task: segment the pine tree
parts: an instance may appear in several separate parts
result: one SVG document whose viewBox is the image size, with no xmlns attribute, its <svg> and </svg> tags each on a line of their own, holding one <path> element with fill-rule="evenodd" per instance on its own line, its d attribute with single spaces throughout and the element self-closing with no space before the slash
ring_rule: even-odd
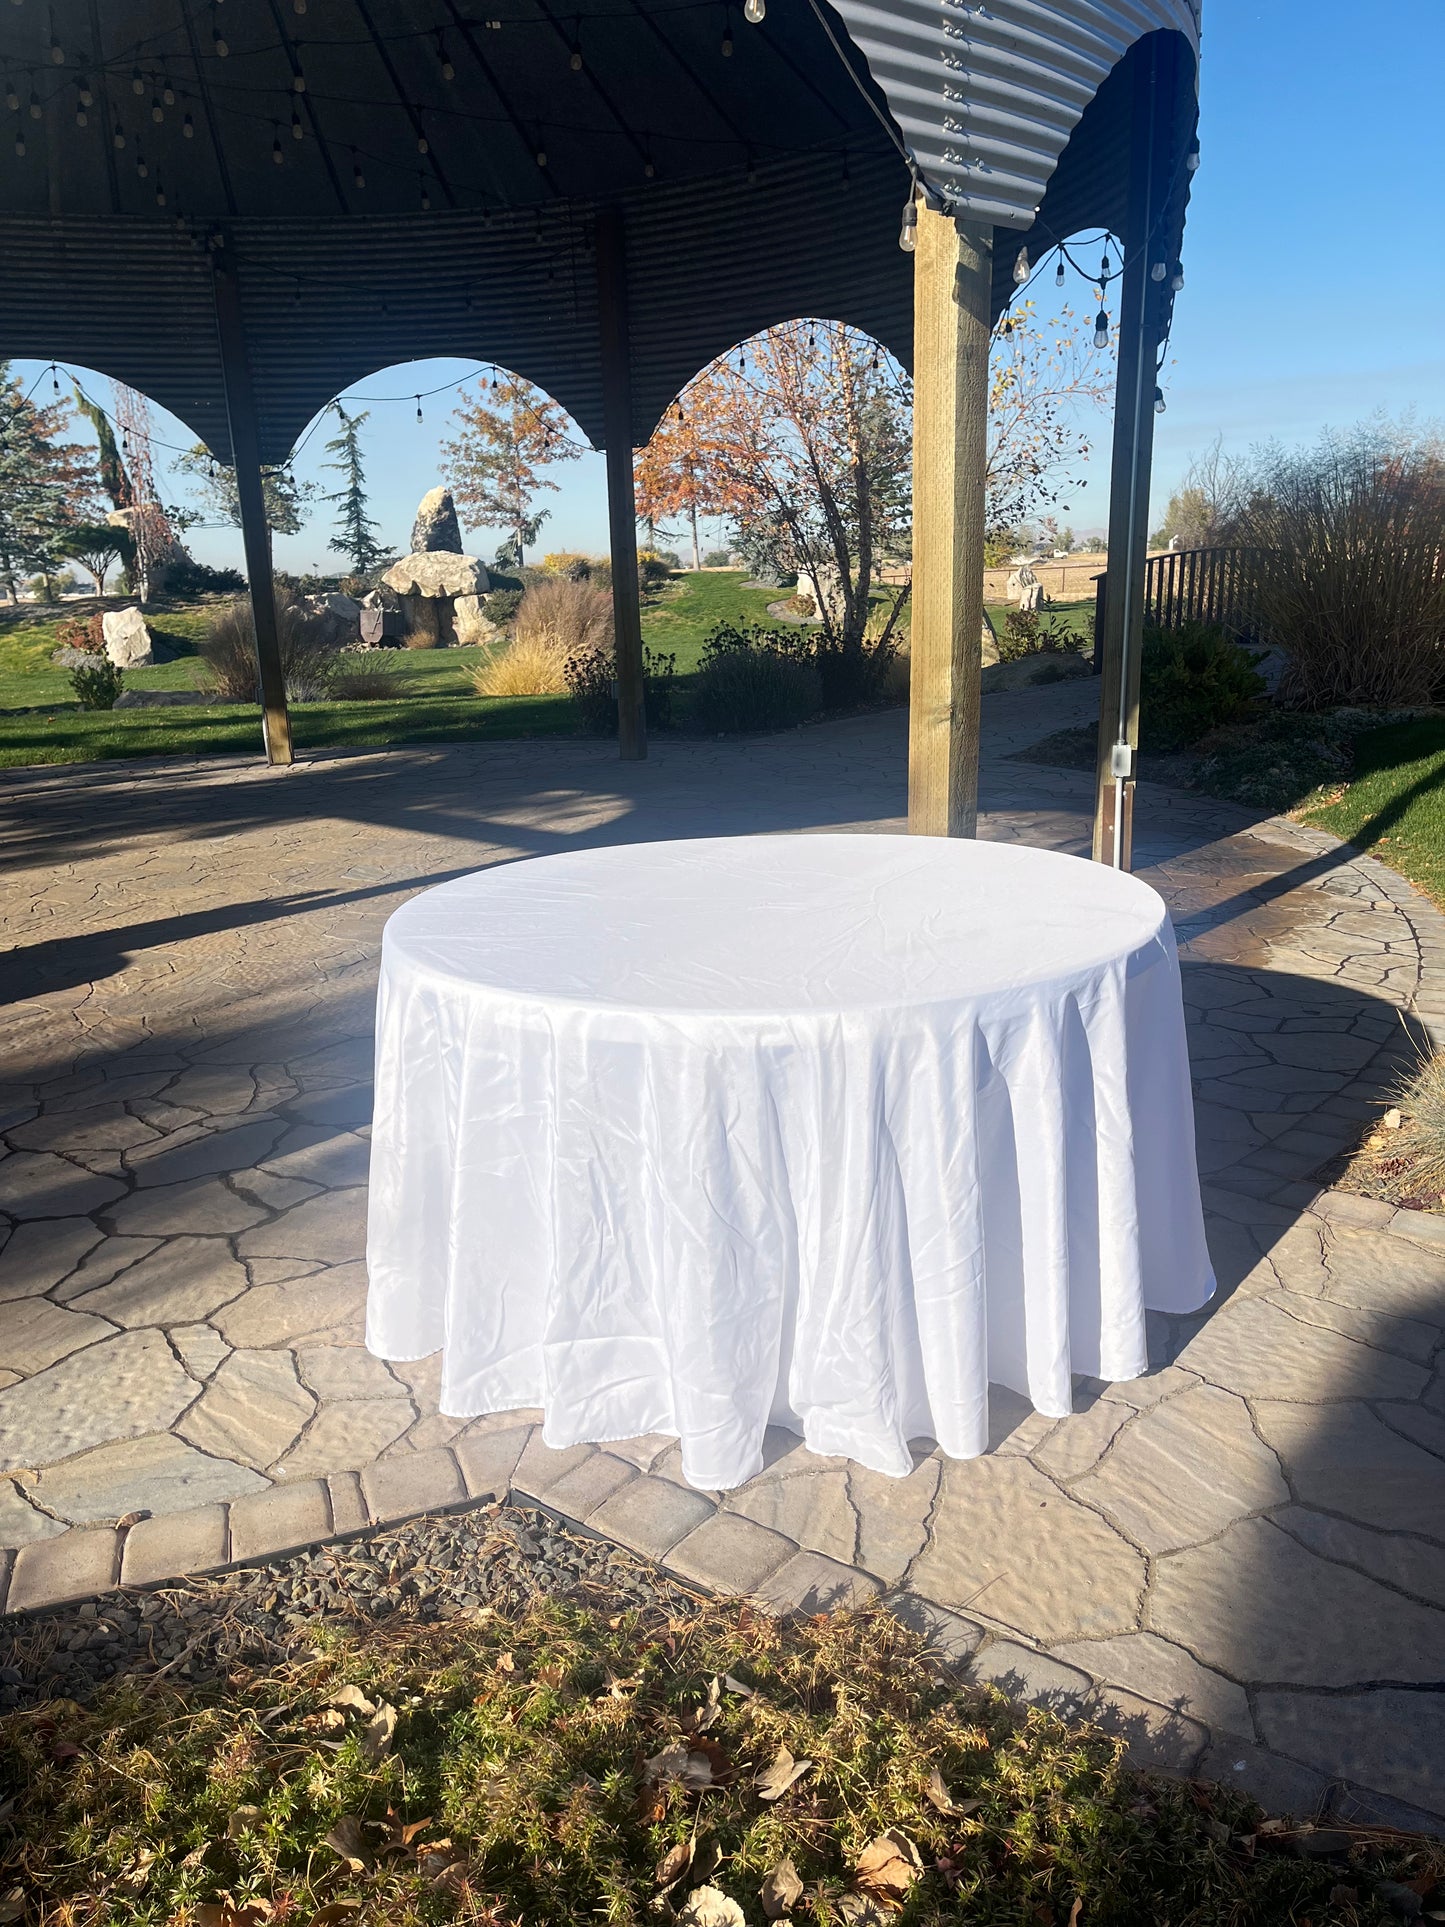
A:
<svg viewBox="0 0 1445 1927">
<path fill-rule="evenodd" d="M 369 417 L 369 411 L 349 416 L 338 401 L 333 407 L 341 425 L 339 435 L 325 445 L 326 452 L 339 458 L 322 466 L 343 474 L 344 483 L 341 489 L 324 497 L 326 501 L 340 504 L 336 535 L 329 540 L 330 549 L 349 557 L 355 573 L 364 574 L 382 558 L 384 551 L 376 536 L 379 524 L 367 514 L 368 500 L 358 433 Z"/>
<path fill-rule="evenodd" d="M 21 579 L 32 573 L 48 574 L 59 559 L 65 539 L 92 505 L 95 480 L 93 453 L 85 446 L 58 440 L 71 418 L 64 402 L 38 408 L 28 400 L 8 361 L 0 361 L 0 583 L 14 602 Z"/>
</svg>

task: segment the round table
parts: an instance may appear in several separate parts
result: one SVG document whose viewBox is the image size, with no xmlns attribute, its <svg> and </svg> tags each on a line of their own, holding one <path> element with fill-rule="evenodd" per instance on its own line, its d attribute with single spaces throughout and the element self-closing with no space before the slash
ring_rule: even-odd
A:
<svg viewBox="0 0 1445 1927">
<path fill-rule="evenodd" d="M 899 1477 L 911 1470 L 909 1438 L 931 1437 L 952 1457 L 986 1449 L 988 1381 L 1015 1389 L 1052 1417 L 1070 1412 L 1072 1374 L 1124 1380 L 1147 1370 L 1144 1309 L 1195 1310 L 1214 1289 L 1203 1233 L 1176 947 L 1162 899 L 1137 879 L 1068 855 L 971 840 L 833 834 L 693 840 L 593 849 L 493 868 L 420 894 L 391 917 L 383 939 L 370 1193 L 368 1346 L 388 1360 L 443 1353 L 441 1411 L 456 1416 L 540 1406 L 549 1445 L 676 1434 L 691 1484 L 726 1489 L 757 1473 L 770 1421 L 799 1430 L 809 1446 Z"/>
</svg>

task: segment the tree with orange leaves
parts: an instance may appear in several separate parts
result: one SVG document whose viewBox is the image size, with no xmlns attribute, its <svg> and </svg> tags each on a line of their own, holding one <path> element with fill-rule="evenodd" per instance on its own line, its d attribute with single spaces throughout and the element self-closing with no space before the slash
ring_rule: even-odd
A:
<svg viewBox="0 0 1445 1927">
<path fill-rule="evenodd" d="M 534 507 L 538 490 L 556 490 L 559 485 L 540 472 L 548 465 L 574 459 L 583 451 L 569 433 L 570 421 L 564 411 L 532 383 L 511 374 L 500 373 L 490 381 L 484 379 L 479 394 L 462 393 L 452 417 L 458 431 L 454 440 L 443 446 L 448 482 L 458 504 L 472 512 L 472 520 L 482 526 L 506 529 L 516 564 L 520 566 L 549 512 Z"/>
<path fill-rule="evenodd" d="M 731 503 L 715 462 L 715 437 L 711 432 L 709 403 L 712 399 L 700 377 L 683 399 L 669 408 L 645 447 L 636 454 L 634 473 L 637 518 L 654 535 L 667 523 L 682 519 L 690 529 L 694 569 L 701 568 L 700 518 L 727 514 Z"/>
</svg>

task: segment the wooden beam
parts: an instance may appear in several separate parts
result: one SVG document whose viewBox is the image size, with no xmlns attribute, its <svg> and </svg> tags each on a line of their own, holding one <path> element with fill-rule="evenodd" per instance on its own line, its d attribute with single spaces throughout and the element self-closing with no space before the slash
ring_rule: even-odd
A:
<svg viewBox="0 0 1445 1927">
<path fill-rule="evenodd" d="M 627 281 L 624 231 L 620 208 L 606 205 L 597 212 L 596 229 L 599 323 L 619 725 L 619 751 L 623 760 L 642 760 L 647 752 L 633 465 Z"/>
<path fill-rule="evenodd" d="M 280 652 L 269 527 L 266 518 L 254 400 L 238 286 L 233 266 L 221 258 L 221 249 L 213 258 L 215 307 L 231 447 L 237 485 L 243 540 L 257 651 L 266 755 L 272 765 L 291 765 L 293 748 Z"/>
<path fill-rule="evenodd" d="M 909 759 L 909 830 L 913 834 L 972 836 L 976 833 L 984 565 L 985 500 L 992 229 L 959 222 L 919 203 L 915 250 L 913 561 Z"/>
<path fill-rule="evenodd" d="M 1173 164 L 1171 119 L 1161 99 L 1161 60 L 1156 35 L 1152 49 L 1136 65 L 1131 112 L 1129 179 L 1120 318 L 1109 515 L 1109 563 L 1102 601 L 1101 678 L 1093 858 L 1126 871 L 1132 864 L 1132 826 L 1139 739 L 1139 692 L 1158 354 L 1168 313 L 1168 281 L 1153 281 L 1151 271 L 1168 239 L 1158 232 Z"/>
</svg>

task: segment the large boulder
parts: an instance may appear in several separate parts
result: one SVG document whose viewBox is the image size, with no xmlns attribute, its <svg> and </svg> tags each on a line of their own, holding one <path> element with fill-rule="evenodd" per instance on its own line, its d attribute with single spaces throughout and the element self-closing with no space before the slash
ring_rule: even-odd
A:
<svg viewBox="0 0 1445 1927">
<path fill-rule="evenodd" d="M 448 489 L 439 486 L 429 491 L 420 502 L 413 525 L 411 544 L 413 552 L 437 552 L 462 553 L 461 533 L 452 495 Z"/>
<path fill-rule="evenodd" d="M 463 646 L 475 645 L 493 641 L 501 632 L 500 627 L 486 616 L 483 609 L 483 598 L 475 594 L 454 598 L 454 631 L 457 644 Z"/>
<path fill-rule="evenodd" d="M 479 559 L 448 551 L 417 551 L 402 558 L 383 573 L 382 582 L 403 597 L 416 596 L 431 598 L 480 595 L 487 591 L 489 583 L 486 567 Z"/>
<path fill-rule="evenodd" d="M 142 612 L 138 605 L 122 609 L 105 611 L 102 626 L 106 654 L 112 663 L 122 669 L 152 665 L 156 659 L 151 636 Z"/>
</svg>

